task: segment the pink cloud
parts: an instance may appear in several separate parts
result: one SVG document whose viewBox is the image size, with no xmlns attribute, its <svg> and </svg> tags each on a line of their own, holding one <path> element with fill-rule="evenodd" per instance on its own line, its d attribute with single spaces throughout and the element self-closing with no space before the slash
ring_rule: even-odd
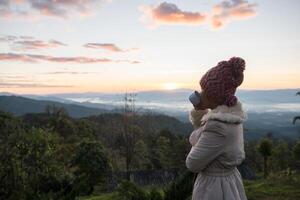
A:
<svg viewBox="0 0 300 200">
<path fill-rule="evenodd" d="M 230 22 L 230 21 L 247 19 L 252 17 L 256 15 L 257 13 L 256 9 L 257 5 L 258 4 L 252 4 L 247 1 L 243 0 L 227 0 L 229 1 L 224 1 L 219 4 L 218 4 L 213 7 L 211 19 L 212 26 L 215 28 L 219 28 Z"/>
<path fill-rule="evenodd" d="M 158 24 L 176 24 L 197 25 L 202 24 L 204 23 L 206 19 L 206 15 L 199 12 L 181 11 L 176 5 L 171 3 L 164 2 L 155 7 L 151 6 L 144 6 L 140 7 L 140 9 L 144 14 L 144 15 L 141 20 L 150 19 L 151 23 Z"/>
<path fill-rule="evenodd" d="M 136 50 L 140 50 L 138 48 L 122 49 L 117 46 L 117 45 L 110 43 L 87 43 L 83 45 L 83 46 L 87 48 L 98 49 L 103 49 L 108 51 L 117 52 L 127 52 Z"/>
<path fill-rule="evenodd" d="M 30 18 L 30 17 L 39 15 L 43 16 L 47 16 L 65 18 L 69 18 L 70 16 L 74 17 L 75 15 L 86 16 L 93 14 L 104 2 L 110 2 L 107 0 L 0 0 L 0 17 L 7 18 L 22 17 L 26 17 Z"/>
<path fill-rule="evenodd" d="M 237 20 L 242 20 L 250 18 L 257 14 L 256 8 L 258 4 L 250 3 L 246 0 L 225 0 L 220 3 L 215 5 L 210 13 L 206 14 L 203 12 L 181 11 L 175 4 L 164 2 L 156 6 L 142 6 L 138 8 L 142 11 L 144 15 L 141 18 L 142 21 L 148 23 L 149 27 L 153 28 L 160 24 L 174 24 L 199 25 L 203 25 L 210 22 L 214 28 L 219 28 L 232 21 Z"/>
<path fill-rule="evenodd" d="M 0 53 L 0 61 L 14 61 L 29 62 L 36 63 L 40 61 L 44 61 L 62 63 L 74 63 L 81 64 L 102 63 L 110 63 L 127 62 L 133 64 L 141 63 L 139 61 L 121 60 L 113 60 L 105 58 L 93 58 L 81 56 L 73 57 L 59 57 L 43 55 L 33 54 L 25 54 L 5 53 Z"/>
<path fill-rule="evenodd" d="M 25 40 L 21 41 L 17 41 L 13 44 L 15 45 L 14 49 L 23 50 L 34 50 L 43 49 L 56 48 L 62 46 L 66 46 L 66 44 L 64 44 L 58 41 L 54 40 L 49 40 L 48 42 L 40 40 Z"/>
<path fill-rule="evenodd" d="M 7 42 L 12 49 L 21 51 L 28 50 L 33 50 L 44 49 L 55 48 L 63 46 L 67 46 L 67 45 L 59 41 L 51 39 L 52 40 L 46 41 L 40 40 L 33 38 L 35 37 L 27 36 L 17 36 L 9 35 L 5 35 L 1 37 L 0 38 L 0 42 Z"/>
<path fill-rule="evenodd" d="M 108 43 L 88 43 L 82 46 L 85 46 L 83 47 L 97 49 L 102 49 L 110 51 L 118 52 L 122 52 L 123 50 L 118 47 L 114 44 Z"/>
</svg>

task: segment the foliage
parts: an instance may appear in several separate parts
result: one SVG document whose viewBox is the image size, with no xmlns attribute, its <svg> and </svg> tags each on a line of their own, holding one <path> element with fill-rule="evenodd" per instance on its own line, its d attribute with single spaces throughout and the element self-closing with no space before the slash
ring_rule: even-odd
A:
<svg viewBox="0 0 300 200">
<path fill-rule="evenodd" d="M 115 197 L 116 199 L 123 200 L 162 200 L 164 199 L 163 196 L 159 190 L 155 187 L 151 187 L 148 191 L 127 180 L 123 180 L 119 185 L 117 189 L 117 197 Z"/>
<path fill-rule="evenodd" d="M 124 181 L 126 180 L 122 181 L 117 189 L 118 195 L 118 199 L 121 200 L 146 200 L 148 199 L 147 194 L 144 190 L 137 186 L 133 183 L 129 181 Z"/>
<path fill-rule="evenodd" d="M 36 129 L 34 128 L 27 132 L 21 129 L 17 132 L 8 135 L 5 141 L 1 139 L 1 146 L 0 153 L 1 157 L 0 180 L 1 185 L 0 194 L 0 199 L 44 199 L 59 198 L 64 191 L 63 183 L 65 179 L 60 163 L 54 158 L 57 153 L 58 139 L 57 135 L 45 131 L 41 129 Z M 0 126 L 9 126 L 16 127 L 18 126 L 13 124 L 18 121 L 5 114 L 1 116 Z"/>
<path fill-rule="evenodd" d="M 152 187 L 149 192 L 148 199 L 149 200 L 163 200 L 163 196 L 159 190 L 157 188 L 153 187 Z"/>
<path fill-rule="evenodd" d="M 174 129 L 183 130 L 174 119 L 166 119 L 162 116 L 136 116 L 136 118 L 128 128 L 128 134 L 124 135 L 121 115 L 111 113 L 87 118 L 77 119 L 71 118 L 63 109 L 49 107 L 46 113 L 30 114 L 20 117 L 16 117 L 8 113 L 0 112 L 0 199 L 75 199 L 79 196 L 100 194 L 107 191 L 108 185 L 107 177 L 116 171 L 125 171 L 127 162 L 130 170 L 149 170 L 173 168 L 185 169 L 185 158 L 190 148 L 188 137 L 182 134 L 175 134 Z M 264 170 L 265 174 L 269 173 L 268 177 L 250 182 L 246 182 L 247 191 L 251 199 L 263 199 L 263 190 L 270 194 L 274 195 L 274 199 L 289 191 L 297 198 L 298 193 L 293 185 L 300 184 L 287 174 L 293 174 L 294 170 L 299 170 L 300 160 L 300 141 L 290 142 L 271 138 L 255 141 L 245 141 L 246 160 L 249 166 L 259 174 Z M 180 177 L 168 185 L 149 189 L 141 188 L 130 182 L 122 182 L 115 193 L 101 195 L 101 199 L 132 199 L 163 200 L 190 199 L 195 175 L 189 172 L 181 173 Z M 286 187 L 279 188 L 279 183 L 286 184 Z M 277 174 L 282 172 L 286 172 L 286 177 Z M 274 174 L 276 174 L 281 179 L 275 179 Z M 280 182 L 276 185 L 271 182 Z M 167 129 L 172 126 L 174 125 L 173 129 Z"/>
<path fill-rule="evenodd" d="M 291 159 L 291 153 L 289 149 L 288 144 L 283 140 L 279 140 L 278 142 L 274 143 L 272 150 L 272 152 L 270 158 L 270 167 L 272 171 L 281 171 L 287 169 Z M 279 158 L 281 159 L 278 159 Z"/>
<path fill-rule="evenodd" d="M 295 116 L 293 119 L 293 124 L 295 124 L 297 120 L 300 120 L 300 116 Z M 295 94 L 298 95 L 300 96 L 300 91 L 299 91 Z"/>
<path fill-rule="evenodd" d="M 268 161 L 268 157 L 271 156 L 272 152 L 272 143 L 270 139 L 265 138 L 263 139 L 262 139 L 258 145 L 258 150 L 264 158 L 264 176 L 265 178 L 268 174 L 268 164 L 267 166 Z"/>
<path fill-rule="evenodd" d="M 294 157 L 296 161 L 300 162 L 300 141 L 299 139 L 295 145 L 294 144 L 293 151 L 293 157 Z"/>
<path fill-rule="evenodd" d="M 173 182 L 164 190 L 165 196 L 164 200 L 184 200 L 190 197 L 192 191 L 195 175 L 194 173 L 187 171 L 181 175 L 177 180 Z"/>
<path fill-rule="evenodd" d="M 94 191 L 94 186 L 104 178 L 110 170 L 111 168 L 109 161 L 103 148 L 101 143 L 96 141 L 82 141 L 76 149 L 75 155 L 72 161 L 72 166 L 76 167 L 75 173 L 76 177 L 76 181 L 80 187 L 77 187 L 81 194 L 90 194 Z M 81 188 L 84 187 L 84 189 Z"/>
</svg>

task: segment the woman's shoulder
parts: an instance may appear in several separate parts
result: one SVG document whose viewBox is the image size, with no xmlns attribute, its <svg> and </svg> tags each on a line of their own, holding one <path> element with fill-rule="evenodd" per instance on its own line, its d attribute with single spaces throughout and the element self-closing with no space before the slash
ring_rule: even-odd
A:
<svg viewBox="0 0 300 200">
<path fill-rule="evenodd" d="M 221 136 L 225 137 L 227 142 L 232 143 L 229 141 L 235 141 L 243 135 L 243 124 L 241 123 L 238 124 L 228 123 L 216 120 L 208 120 L 204 125 L 203 130 L 203 134 L 207 134 L 214 133 L 214 136 Z"/>
<path fill-rule="evenodd" d="M 228 124 L 221 121 L 215 120 L 207 120 L 203 126 L 203 130 L 204 134 L 206 132 L 211 132 L 225 136 L 227 135 Z"/>
</svg>

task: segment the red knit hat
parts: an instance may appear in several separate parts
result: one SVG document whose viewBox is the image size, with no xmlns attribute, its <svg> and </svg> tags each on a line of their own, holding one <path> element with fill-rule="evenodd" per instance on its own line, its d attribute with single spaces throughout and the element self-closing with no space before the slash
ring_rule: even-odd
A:
<svg viewBox="0 0 300 200">
<path fill-rule="evenodd" d="M 237 102 L 237 97 L 234 95 L 237 87 L 243 82 L 244 76 L 243 72 L 245 69 L 245 62 L 243 58 L 237 57 L 233 57 L 228 61 L 221 61 L 214 67 L 209 70 L 204 74 L 199 82 L 201 87 L 206 93 L 209 99 L 215 102 L 220 105 L 234 106 Z"/>
</svg>

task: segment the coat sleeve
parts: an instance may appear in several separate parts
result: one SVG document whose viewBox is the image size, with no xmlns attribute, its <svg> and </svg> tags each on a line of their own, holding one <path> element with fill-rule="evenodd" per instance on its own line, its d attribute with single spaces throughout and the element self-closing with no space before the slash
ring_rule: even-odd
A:
<svg viewBox="0 0 300 200">
<path fill-rule="evenodd" d="M 189 139 L 190 144 L 193 146 L 197 143 L 198 140 L 201 135 L 201 130 L 200 129 L 202 128 L 197 128 L 199 129 L 196 129 L 190 134 Z"/>
<path fill-rule="evenodd" d="M 191 171 L 196 173 L 201 171 L 211 162 L 217 157 L 221 154 L 224 149 L 226 143 L 226 139 L 225 128 L 222 122 L 212 122 L 208 121 L 198 141 L 195 146 L 192 147 L 189 153 L 186 158 L 186 167 Z"/>
<path fill-rule="evenodd" d="M 190 110 L 189 115 L 189 119 L 194 128 L 195 129 L 199 128 L 201 124 L 201 120 L 204 114 L 205 116 L 206 112 L 207 114 L 209 110 L 207 109 L 203 110 L 199 109 L 201 110 L 197 110 L 194 108 Z"/>
</svg>

